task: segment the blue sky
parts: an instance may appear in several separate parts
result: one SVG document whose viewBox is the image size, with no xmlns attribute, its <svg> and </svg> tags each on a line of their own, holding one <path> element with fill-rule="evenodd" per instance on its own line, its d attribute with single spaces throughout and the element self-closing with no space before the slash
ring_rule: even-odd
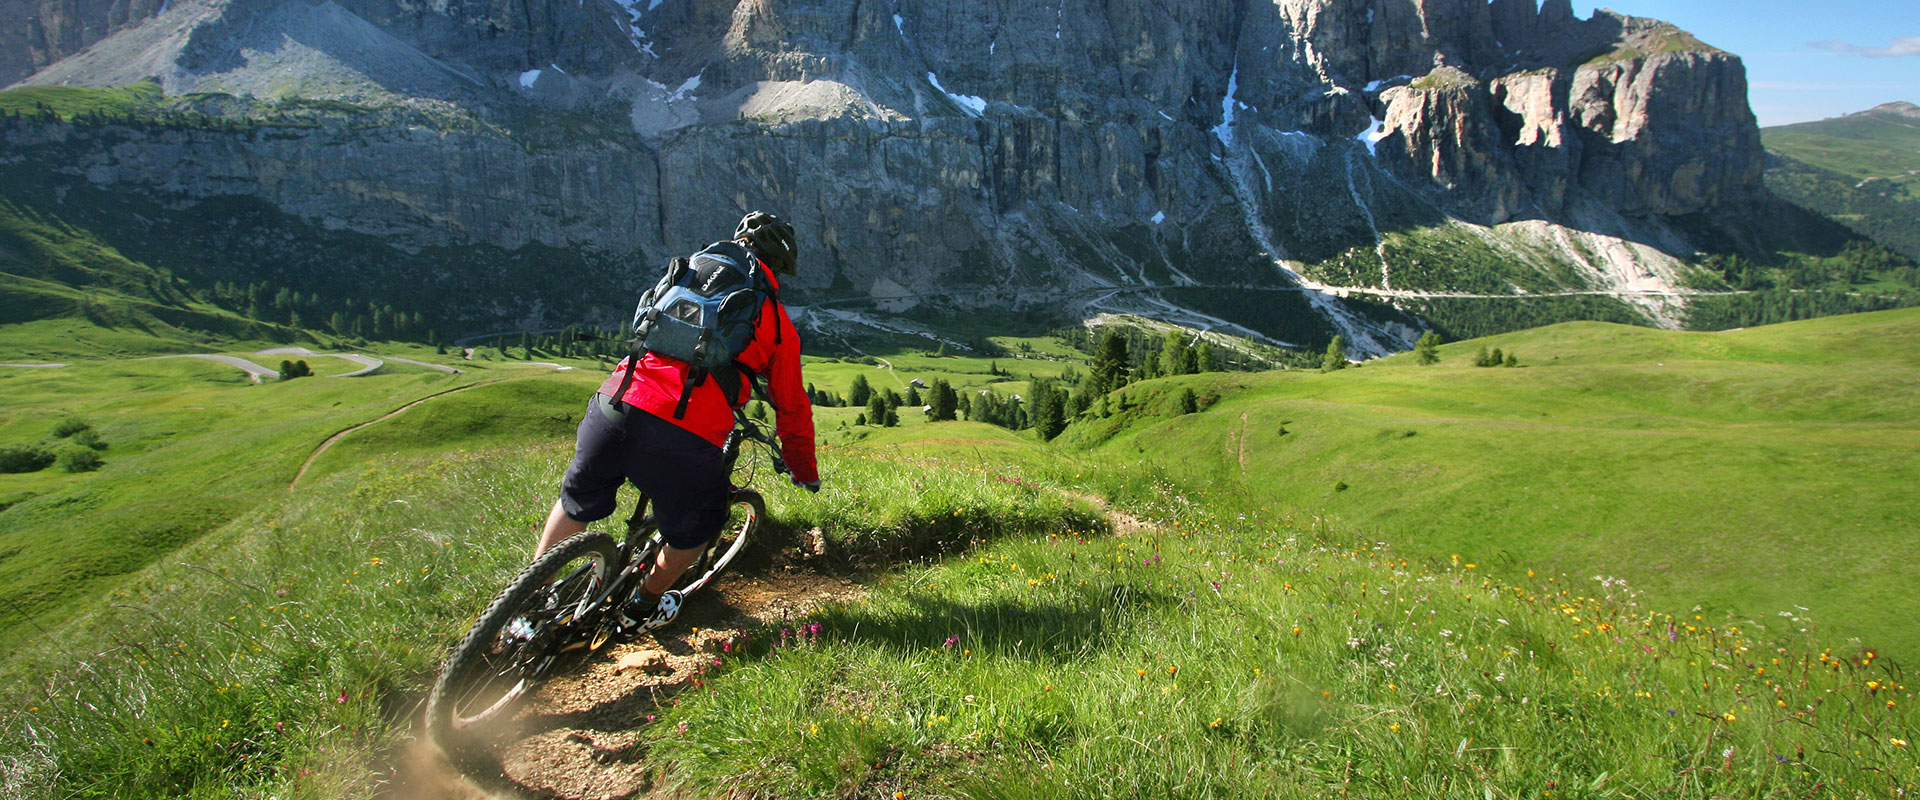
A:
<svg viewBox="0 0 1920 800">
<path fill-rule="evenodd" d="M 1587 0 L 1574 0 L 1576 10 L 1584 19 L 1597 7 L 1672 22 L 1712 45 L 1742 56 L 1748 71 L 1751 105 L 1763 127 L 1844 115 L 1896 100 L 1920 104 L 1920 3 L 1913 0 L 1797 0 L 1614 0 L 1597 4 Z"/>
</svg>

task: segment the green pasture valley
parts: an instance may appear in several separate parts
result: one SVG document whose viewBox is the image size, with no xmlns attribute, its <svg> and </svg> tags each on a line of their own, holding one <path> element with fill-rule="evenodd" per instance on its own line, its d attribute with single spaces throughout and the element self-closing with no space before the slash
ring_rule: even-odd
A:
<svg viewBox="0 0 1920 800">
<path fill-rule="evenodd" d="M 824 490 L 800 493 L 755 461 L 742 476 L 766 494 L 771 518 L 754 578 L 825 572 L 860 590 L 769 627 L 674 634 L 711 661 L 660 700 L 622 699 L 620 756 L 661 793 L 771 797 L 1584 797 L 1903 797 L 1920 781 L 1912 681 L 1916 481 L 1920 481 L 1920 310 L 1900 310 L 1709 334 L 1579 322 L 1442 345 L 1430 366 L 1411 353 L 1330 371 L 1205 372 L 1134 381 L 1089 402 L 1056 439 L 977 421 L 932 421 L 902 400 L 894 427 L 859 421 L 871 406 L 816 406 Z M 369 344 L 367 352 L 458 367 L 457 375 L 402 363 L 353 379 L 345 361 L 310 355 L 316 377 L 252 384 L 239 369 L 196 359 L 73 358 L 67 368 L 0 368 L 0 446 L 101 441 L 97 471 L 0 474 L 0 588 L 8 605 L 0 670 L 0 772 L 28 797 L 379 797 L 420 780 L 415 719 L 443 652 L 527 559 L 603 361 L 485 347 L 471 360 L 418 345 Z M 943 382 L 975 400 L 1089 386 L 1100 361 L 1052 336 L 1005 337 L 994 356 L 945 354 L 921 345 L 806 357 L 806 380 L 829 399 Z M 1513 356 L 1513 367 L 1472 366 L 1493 347 Z"/>
</svg>

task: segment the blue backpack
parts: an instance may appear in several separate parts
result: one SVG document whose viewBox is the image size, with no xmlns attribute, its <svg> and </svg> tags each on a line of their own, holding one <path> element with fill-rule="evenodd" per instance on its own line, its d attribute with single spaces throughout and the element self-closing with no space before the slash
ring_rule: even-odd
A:
<svg viewBox="0 0 1920 800">
<path fill-rule="evenodd" d="M 752 380 L 753 371 L 735 361 L 754 338 L 762 308 L 772 299 L 779 308 L 777 293 L 760 260 L 738 242 L 716 242 L 690 258 L 674 258 L 663 278 L 640 298 L 632 323 L 635 339 L 630 365 L 636 365 L 647 351 L 684 362 L 691 368 L 674 413 L 674 419 L 683 419 L 693 390 L 710 376 L 716 378 L 731 403 L 738 396 L 742 374 Z M 634 374 L 631 366 L 615 397 L 622 400 Z"/>
</svg>

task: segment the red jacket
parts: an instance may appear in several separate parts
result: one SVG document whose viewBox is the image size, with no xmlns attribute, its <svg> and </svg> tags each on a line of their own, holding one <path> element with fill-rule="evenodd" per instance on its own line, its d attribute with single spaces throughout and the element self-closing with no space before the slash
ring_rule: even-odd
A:
<svg viewBox="0 0 1920 800">
<path fill-rule="evenodd" d="M 818 481 L 811 403 L 802 380 L 799 337 L 783 306 L 770 298 L 762 308 L 754 338 L 736 361 L 757 372 L 766 382 L 767 392 L 776 412 L 776 433 L 795 481 Z M 710 378 L 694 388 L 683 419 L 673 418 L 689 368 L 685 362 L 648 352 L 622 400 L 628 404 L 684 428 L 721 447 L 734 424 L 733 410 L 752 398 L 744 380 L 739 397 L 728 399 L 717 381 Z M 598 391 L 611 398 L 617 392 L 629 364 L 624 358 Z M 777 278 L 769 271 L 768 277 L 778 289 Z"/>
</svg>

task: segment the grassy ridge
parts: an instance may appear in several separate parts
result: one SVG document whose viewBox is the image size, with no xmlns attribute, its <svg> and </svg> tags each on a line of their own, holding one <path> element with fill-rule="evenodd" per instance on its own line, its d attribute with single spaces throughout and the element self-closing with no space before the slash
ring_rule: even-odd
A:
<svg viewBox="0 0 1920 800">
<path fill-rule="evenodd" d="M 1597 324 L 1562 325 L 1486 341 L 1521 355 L 1522 370 L 1461 367 L 1480 341 L 1447 346 L 1439 368 L 1388 360 L 1337 373 L 1214 374 L 1135 384 L 1068 433 L 1079 454 L 982 424 L 831 429 L 820 496 L 769 488 L 773 516 L 787 528 L 821 528 L 835 554 L 972 550 L 943 564 L 896 564 L 865 604 L 827 609 L 795 631 L 756 631 L 643 732 L 645 758 L 683 792 L 794 796 L 1223 796 L 1336 793 L 1431 797 L 1650 795 L 1887 797 L 1916 783 L 1912 694 L 1878 645 L 1825 650 L 1860 625 L 1899 653 L 1900 613 L 1914 599 L 1898 573 L 1919 556 L 1906 541 L 1920 313 L 1907 310 L 1721 334 L 1676 334 Z M 445 396 L 342 439 L 291 496 L 238 510 L 234 522 L 139 571 L 52 636 L 22 634 L 4 667 L 0 753 L 26 795 L 337 797 L 373 793 L 374 772 L 406 737 L 417 698 L 442 650 L 524 559 L 570 450 L 567 440 L 589 374 L 541 373 Z M 344 421 L 353 405 L 341 394 L 268 398 L 267 390 L 416 396 L 458 381 L 436 374 L 182 389 L 199 374 L 191 362 L 119 362 L 164 370 L 151 376 L 34 371 L 24 397 L 48 409 L 93 385 L 125 389 L 130 419 L 157 428 L 213 399 L 261 415 L 324 407 Z M 1007 361 L 1011 382 L 958 358 L 899 363 L 1006 390 L 1059 364 Z M 1093 535 L 1084 495 L 1116 497 L 1154 524 L 1122 536 Z M 96 421 L 122 464 L 174 446 Z M 848 362 L 808 371 L 823 387 L 882 371 Z M 19 414 L 0 424 L 7 436 L 43 436 L 44 415 Z M 237 483 L 247 463 L 216 476 L 204 452 L 184 477 Z M 522 374 L 523 365 L 474 363 L 463 380 Z M 268 417 L 253 444 L 314 442 L 306 433 L 275 440 Z M 1200 414 L 1176 413 L 1181 388 L 1200 394 Z M 1788 589 L 1809 616 L 1767 594 Z"/>
<path fill-rule="evenodd" d="M 1920 653 L 1920 632 L 1905 624 L 1913 586 L 1892 565 L 1920 561 L 1910 496 L 1920 468 L 1915 387 L 1920 387 L 1920 312 L 1900 310 L 1719 334 L 1681 334 L 1582 322 L 1443 347 L 1440 367 L 1417 367 L 1407 355 L 1341 373 L 1200 377 L 1130 386 L 1115 417 L 1078 424 L 1066 436 L 1102 461 L 1133 456 L 1157 465 L 1181 485 L 1244 507 L 1274 506 L 1330 516 L 1421 557 L 1462 553 L 1504 576 L 1532 568 L 1632 579 L 1671 611 L 1699 604 L 1760 619 L 1804 605 L 1826 632 L 1906 655 Z M 1466 366 L 1483 343 L 1517 353 L 1524 368 L 1487 370 Z M 1183 385 L 1219 401 L 1197 416 L 1172 413 L 1172 395 Z"/>
<path fill-rule="evenodd" d="M 47 440 L 54 425 L 73 416 L 90 422 L 108 444 L 100 471 L 70 474 L 51 468 L 36 473 L 0 475 L 0 495 L 9 501 L 0 517 L 0 595 L 11 607 L 0 619 L 0 642 L 14 645 L 40 628 L 59 626 L 96 596 L 134 572 L 283 493 L 310 452 L 332 434 L 379 417 L 418 398 L 473 385 L 489 373 L 485 366 L 458 376 L 435 372 L 407 371 L 343 380 L 320 378 L 252 385 L 236 368 L 196 359 L 124 359 L 49 369 L 0 368 L 0 387 L 9 400 L 0 410 L 0 444 L 25 444 Z M 513 425 L 516 436 L 558 437 L 557 426 L 516 411 L 529 395 L 510 384 L 476 389 L 464 425 L 426 431 L 440 447 L 495 443 L 500 425 Z M 471 410 L 490 401 L 494 407 L 483 416 Z"/>
<path fill-rule="evenodd" d="M 1881 659 L 1851 659 L 1766 643 L 1718 620 L 1652 613 L 1621 583 L 1542 578 L 1513 586 L 1481 577 L 1479 565 L 1459 560 L 1413 561 L 1375 544 L 1343 544 L 1319 523 L 1290 517 L 1243 519 L 1171 494 L 1160 505 L 1156 530 L 1093 540 L 1065 532 L 998 543 L 948 565 L 907 571 L 863 601 L 737 641 L 698 685 L 645 729 L 645 751 L 676 792 L 791 797 L 1244 797 L 1357 795 L 1370 797 L 1893 796 L 1916 781 L 1912 693 Z"/>
<path fill-rule="evenodd" d="M 1872 110 L 1836 118 L 1762 129 L 1763 141 L 1768 149 L 1779 151 L 1806 163 L 1860 180 L 1871 178 L 1891 179 L 1910 184 L 1919 180 L 1907 173 L 1920 170 L 1920 119 L 1882 110 Z"/>
<path fill-rule="evenodd" d="M 110 596 L 111 603 L 70 623 L 59 642 L 41 639 L 6 665 L 8 695 L 0 707 L 1 752 L 18 754 L 15 765 L 45 797 L 89 792 L 118 797 L 363 796 L 372 792 L 381 753 L 407 740 L 418 698 L 446 645 L 458 637 L 487 598 L 524 565 L 571 445 L 553 443 L 389 461 L 306 484 L 290 501 L 256 511 L 137 576 Z M 823 468 L 837 479 L 818 496 L 772 487 L 766 491 L 774 517 L 788 524 L 822 527 L 834 552 L 893 552 L 904 534 L 935 532 L 945 541 L 963 542 L 1046 528 L 1086 530 L 1089 515 L 1077 502 L 1033 504 L 1034 488 L 979 471 L 828 449 Z M 81 673 L 70 668 L 77 658 L 90 665 Z"/>
</svg>

